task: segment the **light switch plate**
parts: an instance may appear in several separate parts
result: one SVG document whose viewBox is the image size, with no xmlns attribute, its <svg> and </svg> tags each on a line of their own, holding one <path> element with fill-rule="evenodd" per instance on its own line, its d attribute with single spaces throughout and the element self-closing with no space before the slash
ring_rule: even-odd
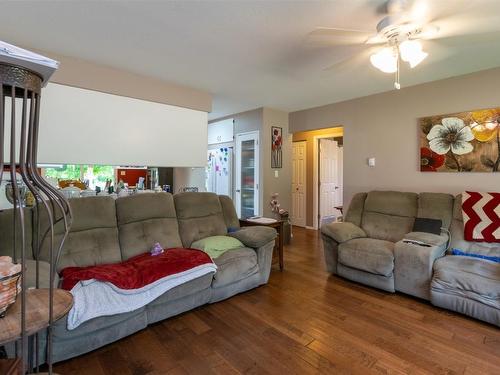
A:
<svg viewBox="0 0 500 375">
<path fill-rule="evenodd" d="M 275 170 L 274 173 L 275 178 L 278 178 L 279 176 L 279 171 L 277 170 Z"/>
<path fill-rule="evenodd" d="M 371 167 L 375 167 L 376 163 L 376 159 L 373 157 L 369 158 L 368 159 L 368 166 Z"/>
</svg>

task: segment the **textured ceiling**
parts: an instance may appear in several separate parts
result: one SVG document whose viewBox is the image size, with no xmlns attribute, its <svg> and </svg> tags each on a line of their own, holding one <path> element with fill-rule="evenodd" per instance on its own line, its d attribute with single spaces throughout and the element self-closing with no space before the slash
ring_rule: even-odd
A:
<svg viewBox="0 0 500 375">
<path fill-rule="evenodd" d="M 215 95 L 212 118 L 262 106 L 267 106 L 292 111 L 391 90 L 394 78 L 370 67 L 367 54 L 338 65 L 336 69 L 324 69 L 358 51 L 360 47 L 306 44 L 307 34 L 318 26 L 373 30 L 381 16 L 378 10 L 385 1 L 375 0 L 334 0 L 328 1 L 83 1 L 75 2 L 45 1 L 0 2 L 0 38 L 11 43 L 80 58 L 208 91 Z M 500 66 L 500 0 L 428 0 L 429 13 L 440 27 L 443 39 L 423 42 L 431 56 L 411 72 L 407 67 L 402 71 L 402 85 L 407 86 L 494 67 Z"/>
</svg>

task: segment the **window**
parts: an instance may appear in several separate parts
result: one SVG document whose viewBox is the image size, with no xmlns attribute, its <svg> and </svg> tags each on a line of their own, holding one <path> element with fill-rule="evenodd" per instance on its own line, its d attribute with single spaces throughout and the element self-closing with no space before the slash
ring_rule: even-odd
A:
<svg viewBox="0 0 500 375">
<path fill-rule="evenodd" d="M 105 165 L 78 165 L 66 164 L 64 165 L 53 165 L 55 166 L 48 165 L 44 167 L 44 177 L 56 180 L 78 180 L 86 182 L 88 181 L 88 185 L 90 189 L 94 189 L 98 186 L 104 188 L 107 180 L 115 181 L 115 169 L 113 166 Z"/>
</svg>

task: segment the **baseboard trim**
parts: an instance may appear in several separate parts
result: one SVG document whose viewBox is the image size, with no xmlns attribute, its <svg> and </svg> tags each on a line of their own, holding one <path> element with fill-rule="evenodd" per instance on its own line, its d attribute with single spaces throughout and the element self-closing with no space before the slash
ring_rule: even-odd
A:
<svg viewBox="0 0 500 375">
<path fill-rule="evenodd" d="M 312 226 L 307 226 L 304 228 L 311 230 L 316 230 L 318 229 Z"/>
</svg>

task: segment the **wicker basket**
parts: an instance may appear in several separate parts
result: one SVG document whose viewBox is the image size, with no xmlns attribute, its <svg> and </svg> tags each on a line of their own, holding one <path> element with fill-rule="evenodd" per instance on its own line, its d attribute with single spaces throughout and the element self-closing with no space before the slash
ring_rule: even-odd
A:
<svg viewBox="0 0 500 375">
<path fill-rule="evenodd" d="M 17 296 L 21 291 L 21 282 L 20 284 L 21 276 L 21 272 L 20 272 L 1 278 L 0 279 L 0 318 L 4 317 L 8 308 L 15 303 Z"/>
</svg>

